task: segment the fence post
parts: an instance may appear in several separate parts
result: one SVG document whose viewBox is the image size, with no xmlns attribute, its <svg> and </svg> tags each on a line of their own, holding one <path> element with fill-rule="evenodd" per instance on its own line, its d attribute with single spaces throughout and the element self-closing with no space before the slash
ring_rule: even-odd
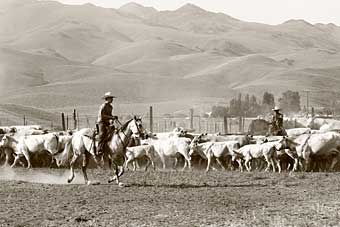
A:
<svg viewBox="0 0 340 227">
<path fill-rule="evenodd" d="M 153 130 L 153 108 L 151 105 L 149 108 L 149 117 L 150 117 L 149 121 L 150 125 L 150 130 L 152 134 Z"/>
<path fill-rule="evenodd" d="M 74 127 L 72 128 L 76 129 L 77 127 L 77 120 L 76 109 L 73 110 L 73 115 Z"/>
<path fill-rule="evenodd" d="M 69 127 L 69 118 L 67 114 L 66 116 L 66 128 L 68 131 Z"/>
<path fill-rule="evenodd" d="M 76 129 L 79 129 L 80 123 L 79 113 L 77 110 L 77 117 L 76 120 L 77 118 L 76 124 L 77 122 L 76 126 L 77 125 Z"/>
<path fill-rule="evenodd" d="M 62 123 L 62 130 L 65 131 L 66 130 L 65 127 L 65 116 L 63 112 L 61 113 Z"/>
<path fill-rule="evenodd" d="M 26 119 L 24 114 L 23 119 L 23 124 L 25 127 L 26 123 Z"/>
<path fill-rule="evenodd" d="M 199 116 L 198 119 L 198 133 L 201 133 L 201 116 Z"/>
<path fill-rule="evenodd" d="M 245 131 L 245 117 L 241 118 L 243 119 L 242 122 L 242 127 L 243 125 L 242 129 L 242 133 L 246 132 Z"/>
<path fill-rule="evenodd" d="M 193 129 L 193 118 L 194 110 L 192 107 L 190 110 L 190 129 Z"/>
<path fill-rule="evenodd" d="M 223 120 L 224 130 L 224 134 L 227 134 L 228 132 L 228 120 L 227 116 L 224 116 L 224 122 Z"/>
<path fill-rule="evenodd" d="M 238 121 L 239 125 L 239 132 L 243 131 L 242 130 L 242 116 L 239 116 L 239 123 Z"/>
</svg>

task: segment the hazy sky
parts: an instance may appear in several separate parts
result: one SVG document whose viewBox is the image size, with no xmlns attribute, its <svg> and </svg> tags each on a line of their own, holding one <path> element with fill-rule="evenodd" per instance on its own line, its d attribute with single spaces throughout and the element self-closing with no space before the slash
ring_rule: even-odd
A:
<svg viewBox="0 0 340 227">
<path fill-rule="evenodd" d="M 222 12 L 241 20 L 258 22 L 270 24 L 278 24 L 290 19 L 303 19 L 312 23 L 333 23 L 340 25 L 340 0 L 133 0 L 145 6 L 152 6 L 159 10 L 174 10 L 187 3 L 192 3 L 207 10 L 215 12 Z M 58 1 L 69 4 L 83 4 L 89 2 L 99 6 L 111 8 L 117 8 L 131 1 L 127 0 L 58 0 Z"/>
</svg>

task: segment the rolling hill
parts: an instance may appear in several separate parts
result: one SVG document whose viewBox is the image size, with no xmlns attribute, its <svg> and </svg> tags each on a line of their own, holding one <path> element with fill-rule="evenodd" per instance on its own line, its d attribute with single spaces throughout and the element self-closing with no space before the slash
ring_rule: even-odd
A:
<svg viewBox="0 0 340 227">
<path fill-rule="evenodd" d="M 277 26 L 245 22 L 221 13 L 212 13 L 189 3 L 174 11 L 161 11 L 134 3 L 127 4 L 118 9 L 107 9 L 88 4 L 77 6 L 65 5 L 52 1 L 20 0 L 5 0 L 0 2 L 0 104 L 7 105 L 8 103 L 32 108 L 53 113 L 76 108 L 84 110 L 90 115 L 95 115 L 102 94 L 107 91 L 111 91 L 119 97 L 120 112 L 131 113 L 144 113 L 151 103 L 159 108 L 156 113 L 166 113 L 189 109 L 194 106 L 208 107 L 222 100 L 227 101 L 239 92 L 247 92 L 261 97 L 264 91 L 272 91 L 278 99 L 280 93 L 289 89 L 300 91 L 311 90 L 310 104 L 317 106 L 327 106 L 335 100 L 340 91 L 339 69 L 340 65 L 340 27 L 333 24 L 311 24 L 302 20 L 290 20 Z"/>
</svg>

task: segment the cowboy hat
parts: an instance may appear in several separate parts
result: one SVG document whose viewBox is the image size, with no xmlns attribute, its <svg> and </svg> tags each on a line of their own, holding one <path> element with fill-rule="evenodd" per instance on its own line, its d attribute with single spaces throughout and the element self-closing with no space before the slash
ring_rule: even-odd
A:
<svg viewBox="0 0 340 227">
<path fill-rule="evenodd" d="M 273 111 L 277 111 L 281 109 L 277 106 L 276 106 L 271 110 Z"/>
<path fill-rule="evenodd" d="M 117 98 L 110 93 L 112 92 L 106 92 L 102 98 L 104 99 L 111 98 Z"/>
</svg>

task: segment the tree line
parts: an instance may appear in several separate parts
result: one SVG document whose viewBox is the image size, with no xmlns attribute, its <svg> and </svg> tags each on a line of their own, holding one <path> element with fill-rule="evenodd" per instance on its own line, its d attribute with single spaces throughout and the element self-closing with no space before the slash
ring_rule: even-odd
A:
<svg viewBox="0 0 340 227">
<path fill-rule="evenodd" d="M 281 97 L 277 98 L 278 103 L 275 102 L 275 95 L 267 91 L 263 93 L 262 99 L 258 99 L 255 95 L 244 94 L 240 93 L 229 101 L 229 105 L 224 106 L 220 105 L 212 107 L 212 112 L 211 117 L 222 117 L 226 116 L 231 117 L 239 116 L 250 117 L 258 117 L 256 116 L 269 113 L 274 106 L 277 105 L 286 113 L 296 113 L 301 110 L 300 103 L 300 96 L 299 92 L 288 90 L 281 94 Z"/>
</svg>

